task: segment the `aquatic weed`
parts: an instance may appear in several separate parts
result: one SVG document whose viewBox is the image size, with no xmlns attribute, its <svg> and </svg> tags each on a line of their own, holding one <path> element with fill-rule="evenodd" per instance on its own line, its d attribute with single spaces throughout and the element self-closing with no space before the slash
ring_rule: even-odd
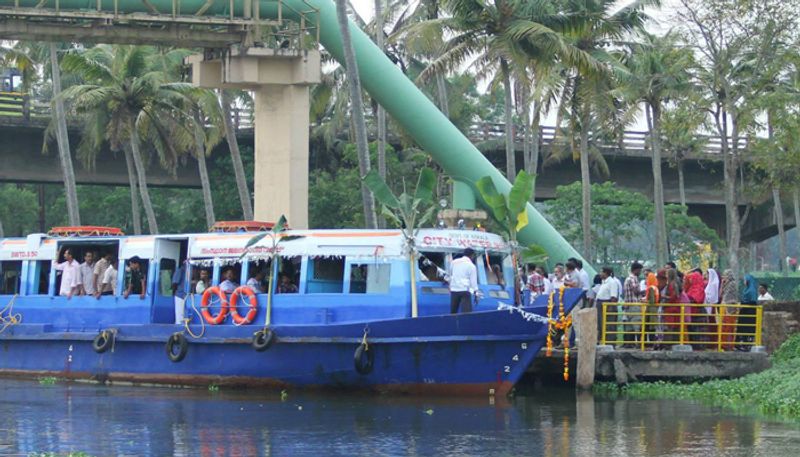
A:
<svg viewBox="0 0 800 457">
<path fill-rule="evenodd" d="M 774 415 L 800 420 L 800 334 L 796 334 L 783 344 L 772 357 L 773 367 L 759 373 L 752 374 L 736 379 L 714 380 L 701 383 L 680 384 L 663 381 L 631 384 L 621 387 L 611 383 L 600 383 L 592 390 L 600 396 L 612 397 L 618 393 L 626 398 L 643 399 L 691 399 L 739 410 L 755 411 L 765 415 Z"/>
<path fill-rule="evenodd" d="M 38 379 L 40 385 L 53 385 L 59 380 L 55 377 L 42 377 Z"/>
</svg>

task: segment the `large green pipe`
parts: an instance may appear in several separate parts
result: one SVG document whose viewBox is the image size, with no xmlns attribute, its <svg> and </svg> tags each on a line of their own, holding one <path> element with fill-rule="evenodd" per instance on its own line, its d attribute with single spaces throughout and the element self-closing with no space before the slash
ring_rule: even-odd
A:
<svg viewBox="0 0 800 457">
<path fill-rule="evenodd" d="M 351 34 L 363 86 L 367 92 L 385 108 L 444 169 L 455 180 L 468 183 L 477 196 L 474 183 L 484 176 L 489 175 L 500 192 L 510 192 L 511 184 L 399 69 L 385 56 L 362 30 L 350 22 Z M 341 39 L 334 4 L 331 0 L 283 0 L 282 14 L 286 19 L 297 20 L 299 16 L 293 11 L 309 11 L 311 6 L 319 11 L 320 43 L 340 62 L 344 61 Z M 579 253 L 554 229 L 530 203 L 527 208 L 529 223 L 517 236 L 521 244 L 538 244 L 545 248 L 553 260 L 563 261 L 570 257 L 581 258 Z M 96 9 L 97 0 L 60 0 L 61 11 Z M 120 13 L 148 12 L 147 6 L 140 0 L 118 0 Z M 180 0 L 181 14 L 193 14 L 206 4 L 206 0 Z M 278 2 L 261 0 L 260 7 L 261 17 L 278 18 Z M 218 1 L 204 13 L 208 15 L 229 16 L 228 1 Z M 149 0 L 162 13 L 172 12 L 172 0 Z M 233 13 L 240 18 L 243 14 L 245 1 L 235 0 Z M 34 7 L 40 0 L 20 0 L 20 6 Z M 113 0 L 102 0 L 103 8 L 113 11 Z M 0 5 L 13 6 L 14 0 L 0 0 Z M 590 273 L 595 274 L 588 262 L 584 262 Z"/>
</svg>

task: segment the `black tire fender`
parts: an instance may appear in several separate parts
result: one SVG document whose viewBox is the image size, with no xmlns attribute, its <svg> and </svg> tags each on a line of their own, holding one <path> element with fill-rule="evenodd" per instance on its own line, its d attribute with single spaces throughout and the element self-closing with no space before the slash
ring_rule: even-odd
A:
<svg viewBox="0 0 800 457">
<path fill-rule="evenodd" d="M 94 339 L 92 343 L 92 347 L 95 352 L 99 354 L 105 353 L 107 351 L 111 348 L 114 342 L 114 333 L 107 330 L 104 330 L 97 335 Z"/>
<path fill-rule="evenodd" d="M 275 333 L 272 329 L 267 328 L 257 331 L 253 334 L 252 343 L 253 348 L 258 352 L 262 352 L 267 350 L 274 344 L 276 337 Z"/>
<path fill-rule="evenodd" d="M 374 351 L 366 343 L 361 343 L 356 350 L 354 354 L 354 364 L 356 372 L 362 375 L 367 375 L 373 371 L 375 358 Z"/>
<path fill-rule="evenodd" d="M 166 348 L 167 355 L 170 360 L 175 363 L 182 361 L 188 353 L 188 341 L 183 333 L 177 332 L 171 335 L 167 341 Z"/>
</svg>

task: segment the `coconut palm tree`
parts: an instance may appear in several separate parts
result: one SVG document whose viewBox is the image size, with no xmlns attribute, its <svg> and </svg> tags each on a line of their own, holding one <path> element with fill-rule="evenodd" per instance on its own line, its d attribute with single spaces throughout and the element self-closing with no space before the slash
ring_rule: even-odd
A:
<svg viewBox="0 0 800 457">
<path fill-rule="evenodd" d="M 221 89 L 219 92 L 223 123 L 226 139 L 231 156 L 239 197 L 242 207 L 244 220 L 253 220 L 253 207 L 242 161 L 235 129 L 232 117 L 232 111 L 234 104 L 234 98 L 229 90 Z"/>
<path fill-rule="evenodd" d="M 156 54 L 154 48 L 142 46 L 116 46 L 100 45 L 82 52 L 71 52 L 64 57 L 62 64 L 63 70 L 79 75 L 84 82 L 71 87 L 64 92 L 64 98 L 70 100 L 77 111 L 85 116 L 83 144 L 79 148 L 90 156 L 93 144 L 101 144 L 107 140 L 113 150 L 123 150 L 129 155 L 134 166 L 137 183 L 148 223 L 150 233 L 158 233 L 158 227 L 146 180 L 146 165 L 141 145 L 144 138 L 149 151 L 155 152 L 162 163 L 168 166 L 175 163 L 180 152 L 188 148 L 175 143 L 186 136 L 176 134 L 173 129 L 182 113 L 181 106 L 186 100 L 185 89 L 175 86 L 163 71 L 153 70 Z"/>
<path fill-rule="evenodd" d="M 530 68 L 529 63 L 563 61 L 580 68 L 597 67 L 591 56 L 564 40 L 562 29 L 566 22 L 557 4 L 543 0 L 523 1 L 497 0 L 493 2 L 484 2 L 476 0 L 446 0 L 441 4 L 448 16 L 421 22 L 410 26 L 407 33 L 421 37 L 433 36 L 431 31 L 442 31 L 449 37 L 442 51 L 419 76 L 418 80 L 423 83 L 438 73 L 446 73 L 471 61 L 479 79 L 491 79 L 494 86 L 503 86 L 505 99 L 505 133 L 506 175 L 512 180 L 516 175 L 513 123 L 514 106 L 512 81 L 518 68 Z"/>
<path fill-rule="evenodd" d="M 48 132 L 55 130 L 55 137 L 57 141 L 60 162 L 64 181 L 67 212 L 69 224 L 75 226 L 80 225 L 80 218 L 75 177 L 66 122 L 66 113 L 63 100 L 59 95 L 62 91 L 61 74 L 58 58 L 59 46 L 53 42 L 49 43 L 46 54 L 43 47 L 22 42 L 11 48 L 0 46 L 0 63 L 13 65 L 21 70 L 23 74 L 23 88 L 28 91 L 37 76 L 37 61 L 44 62 L 48 57 L 50 74 L 53 88 L 53 117 Z M 46 145 L 50 137 L 48 133 L 45 137 L 44 151 L 48 150 Z"/>
<path fill-rule="evenodd" d="M 619 124 L 619 94 L 615 94 L 617 84 L 614 74 L 622 70 L 611 49 L 620 47 L 627 36 L 633 32 L 641 30 L 648 17 L 643 11 L 647 6 L 658 5 L 658 0 L 647 0 L 635 1 L 619 8 L 616 0 L 566 0 L 563 5 L 565 22 L 562 29 L 568 41 L 574 46 L 605 65 L 599 66 L 573 65 L 572 76 L 568 82 L 562 100 L 562 112 L 568 110 L 569 128 L 571 135 L 578 137 L 577 154 L 580 160 L 582 191 L 583 256 L 590 260 L 592 253 L 591 224 L 590 138 L 593 129 L 599 128 L 604 124 Z"/>
<path fill-rule="evenodd" d="M 652 169 L 654 188 L 654 223 L 656 238 L 656 252 L 657 264 L 662 265 L 668 260 L 666 227 L 661 166 L 662 166 L 662 115 L 664 104 L 673 98 L 691 89 L 690 81 L 691 77 L 690 68 L 694 65 L 691 50 L 684 47 L 679 47 L 676 35 L 669 33 L 661 37 L 642 32 L 637 42 L 630 44 L 630 50 L 625 62 L 628 72 L 621 76 L 623 89 L 629 101 L 636 105 L 643 103 L 648 127 L 648 137 L 652 153 Z"/>
<path fill-rule="evenodd" d="M 354 50 L 351 40 L 346 0 L 336 0 L 336 8 L 338 23 L 342 39 L 342 43 L 345 59 L 345 68 L 350 97 L 351 111 L 356 140 L 360 174 L 365 177 L 371 169 L 369 152 L 367 142 L 366 126 L 364 118 L 362 92 Z M 366 228 L 377 228 L 377 220 L 374 197 L 366 185 L 362 182 L 361 189 L 365 220 Z"/>
</svg>

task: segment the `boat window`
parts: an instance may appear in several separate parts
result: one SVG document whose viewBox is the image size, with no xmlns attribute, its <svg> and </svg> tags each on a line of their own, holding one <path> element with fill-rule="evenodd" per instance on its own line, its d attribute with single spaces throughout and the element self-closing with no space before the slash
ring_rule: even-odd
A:
<svg viewBox="0 0 800 457">
<path fill-rule="evenodd" d="M 149 266 L 149 260 L 143 259 L 139 259 L 139 268 L 141 276 L 145 281 L 145 289 L 147 286 L 147 281 Z M 124 283 L 123 292 L 126 291 L 131 284 L 132 271 L 130 265 L 130 259 L 125 264 L 125 276 Z M 131 294 L 139 295 L 141 292 L 137 291 L 139 286 L 134 284 Z"/>
<path fill-rule="evenodd" d="M 22 261 L 2 261 L 0 264 L 0 295 L 15 295 L 19 293 L 21 269 L 22 269 Z"/>
<path fill-rule="evenodd" d="M 191 276 L 190 293 L 202 294 L 206 288 L 211 287 L 211 279 L 213 276 L 213 268 L 195 265 L 192 265 L 191 270 Z M 204 281 L 202 285 L 198 286 L 201 280 Z"/>
<path fill-rule="evenodd" d="M 391 267 L 391 264 L 352 264 L 350 278 L 350 293 L 384 294 L 389 292 Z"/>
<path fill-rule="evenodd" d="M 42 260 L 40 261 L 32 262 L 31 264 L 34 268 L 34 276 L 37 280 L 35 294 L 40 295 L 49 295 L 49 289 L 50 275 L 52 267 L 52 262 L 49 260 Z M 59 288 L 56 288 L 56 295 Z"/>
<path fill-rule="evenodd" d="M 307 275 L 306 288 L 307 293 L 343 293 L 344 267 L 344 258 L 314 258 L 309 260 L 309 270 Z"/>
<path fill-rule="evenodd" d="M 275 291 L 278 293 L 297 293 L 300 282 L 302 257 L 298 256 L 293 257 L 279 257 L 278 271 L 278 275 L 275 281 Z M 288 278 L 288 284 L 283 284 L 280 282 L 284 281 L 283 277 Z"/>
<path fill-rule="evenodd" d="M 248 262 L 247 275 L 247 280 L 242 282 L 251 287 L 255 293 L 266 293 L 268 286 L 268 282 L 272 264 L 271 258 L 268 260 L 260 260 Z"/>
<path fill-rule="evenodd" d="M 239 287 L 241 279 L 242 264 L 240 261 L 229 265 L 220 266 L 219 287 L 223 292 L 229 295 L 233 293 L 235 289 Z"/>
<path fill-rule="evenodd" d="M 446 273 L 446 254 L 439 252 L 421 252 L 418 261 L 418 277 L 420 281 L 443 281 Z"/>
<path fill-rule="evenodd" d="M 483 256 L 486 269 L 487 284 L 492 285 L 498 285 L 505 286 L 504 263 L 504 256 L 495 254 L 484 254 Z"/>
</svg>

